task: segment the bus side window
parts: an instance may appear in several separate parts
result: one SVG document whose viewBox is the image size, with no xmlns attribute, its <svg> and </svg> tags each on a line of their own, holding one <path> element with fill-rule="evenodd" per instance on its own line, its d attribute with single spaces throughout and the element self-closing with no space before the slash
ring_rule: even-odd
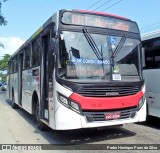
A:
<svg viewBox="0 0 160 153">
<path fill-rule="evenodd" d="M 13 58 L 10 63 L 11 63 L 11 73 L 13 73 L 14 64 L 13 63 Z"/>
<path fill-rule="evenodd" d="M 14 72 L 18 72 L 18 56 L 16 56 L 15 59 L 14 68 Z"/>
<path fill-rule="evenodd" d="M 24 69 L 26 69 L 30 68 L 30 60 L 31 48 L 29 44 L 25 49 L 25 55 L 24 59 L 25 57 L 24 62 Z"/>
<path fill-rule="evenodd" d="M 11 72 L 11 61 L 8 62 L 8 67 L 7 74 L 10 74 Z"/>
<path fill-rule="evenodd" d="M 149 68 L 151 69 L 160 68 L 160 56 L 159 49 L 156 49 L 152 48 L 151 51 L 146 52 L 145 57 L 146 65 L 145 69 L 146 67 L 146 69 Z"/>
<path fill-rule="evenodd" d="M 32 67 L 39 66 L 40 64 L 40 49 L 39 40 L 37 37 L 37 39 L 33 41 L 32 46 Z"/>
<path fill-rule="evenodd" d="M 12 59 L 11 66 L 11 73 L 14 73 L 18 71 L 18 65 L 17 61 L 18 63 L 17 59 L 17 55 L 16 57 Z"/>
<path fill-rule="evenodd" d="M 25 61 L 24 63 L 25 58 L 24 53 L 25 55 L 25 50 L 23 50 L 25 49 L 21 50 L 22 54 L 21 52 L 23 61 L 22 64 L 22 68 L 25 69 L 24 64 L 25 66 Z"/>
</svg>

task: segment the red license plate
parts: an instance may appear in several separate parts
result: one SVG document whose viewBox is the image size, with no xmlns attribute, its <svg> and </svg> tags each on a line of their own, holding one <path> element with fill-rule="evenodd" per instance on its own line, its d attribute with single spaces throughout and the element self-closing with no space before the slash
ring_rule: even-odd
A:
<svg viewBox="0 0 160 153">
<path fill-rule="evenodd" d="M 120 114 L 121 116 L 120 112 L 115 112 L 111 113 L 106 113 L 105 116 L 106 121 L 107 120 L 111 120 L 120 118 Z"/>
</svg>

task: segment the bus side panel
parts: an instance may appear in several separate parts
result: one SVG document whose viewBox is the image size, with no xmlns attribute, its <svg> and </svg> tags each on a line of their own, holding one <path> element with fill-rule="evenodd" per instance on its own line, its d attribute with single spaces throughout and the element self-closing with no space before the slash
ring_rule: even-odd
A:
<svg viewBox="0 0 160 153">
<path fill-rule="evenodd" d="M 41 99 L 40 98 L 40 87 L 41 89 L 40 80 L 40 65 L 39 67 L 33 68 L 30 73 L 31 79 L 31 83 L 30 81 L 31 85 L 30 83 L 30 88 L 29 88 L 31 93 L 30 102 L 29 109 L 30 107 L 30 113 L 32 113 L 32 97 L 34 92 L 36 92 L 38 97 L 39 102 L 39 104 Z M 36 71 L 36 75 L 35 73 Z"/>
<path fill-rule="evenodd" d="M 160 78 L 159 80 L 160 73 L 160 69 L 150 69 L 148 70 L 144 70 L 143 72 L 145 80 L 146 88 L 146 98 L 148 106 L 148 114 L 154 116 L 160 117 Z"/>
<path fill-rule="evenodd" d="M 31 86 L 31 82 L 32 80 L 30 71 L 32 70 L 24 70 L 22 73 L 22 108 L 26 110 L 26 111 L 30 113 L 31 111 L 31 95 L 32 97 L 31 93 L 32 94 L 31 88 L 32 90 Z"/>
<path fill-rule="evenodd" d="M 23 79 L 22 88 L 22 106 L 27 112 L 32 113 L 32 99 L 33 93 L 35 90 L 37 94 L 40 101 L 40 88 L 39 75 L 37 76 L 32 76 L 34 70 L 37 69 L 39 70 L 39 66 L 38 68 L 30 69 L 26 70 L 22 72 L 22 81 Z"/>
<path fill-rule="evenodd" d="M 153 116 L 160 117 L 160 92 L 156 93 L 157 92 L 148 92 L 146 93 L 148 105 L 148 111 L 149 115 Z"/>
<path fill-rule="evenodd" d="M 38 96 L 39 101 L 40 99 L 40 93 L 39 88 L 40 90 L 39 76 L 32 76 L 34 70 L 37 69 L 39 70 L 39 67 L 37 68 L 25 70 L 22 73 L 22 83 L 23 81 L 22 86 L 22 108 L 24 109 L 31 114 L 32 114 L 32 99 L 33 93 L 35 90 Z"/>
</svg>

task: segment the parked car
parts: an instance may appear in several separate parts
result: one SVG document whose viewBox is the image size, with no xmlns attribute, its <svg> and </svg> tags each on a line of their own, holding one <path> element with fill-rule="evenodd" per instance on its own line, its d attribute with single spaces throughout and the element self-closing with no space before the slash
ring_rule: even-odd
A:
<svg viewBox="0 0 160 153">
<path fill-rule="evenodd" d="M 0 82 L 0 88 L 3 84 L 3 82 Z"/>
<path fill-rule="evenodd" d="M 3 82 L 2 85 L 1 89 L 3 90 L 1 91 L 6 91 L 7 90 L 7 86 L 6 82 Z"/>
</svg>

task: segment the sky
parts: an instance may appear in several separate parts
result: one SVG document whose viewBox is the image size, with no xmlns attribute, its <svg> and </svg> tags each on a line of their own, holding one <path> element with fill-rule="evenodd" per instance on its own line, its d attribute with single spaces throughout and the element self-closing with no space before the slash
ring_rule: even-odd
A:
<svg viewBox="0 0 160 153">
<path fill-rule="evenodd" d="M 0 47 L 0 59 L 5 53 L 11 54 L 19 48 L 38 28 L 52 15 L 58 10 L 63 9 L 81 9 L 85 10 L 92 6 L 89 10 L 102 11 L 108 13 L 115 14 L 126 17 L 137 22 L 141 31 L 141 35 L 142 35 L 150 31 L 156 30 L 156 29 L 160 28 L 160 11 L 159 13 L 160 0 L 8 0 L 4 3 L 2 3 L 2 13 L 6 18 L 8 22 L 6 26 L 0 26 L 0 43 L 4 44 L 5 48 Z M 116 5 L 112 5 L 116 3 Z M 91 5 L 96 4 L 93 6 Z"/>
</svg>

